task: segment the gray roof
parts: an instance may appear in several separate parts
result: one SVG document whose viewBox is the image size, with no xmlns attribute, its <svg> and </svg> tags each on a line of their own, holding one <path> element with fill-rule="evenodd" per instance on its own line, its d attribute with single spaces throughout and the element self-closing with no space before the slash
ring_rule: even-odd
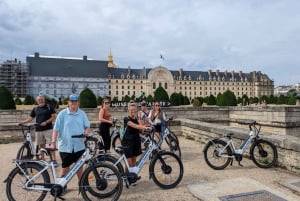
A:
<svg viewBox="0 0 300 201">
<path fill-rule="evenodd" d="M 241 81 L 241 76 L 245 82 L 246 78 L 248 82 L 259 81 L 263 80 L 262 79 L 266 80 L 270 80 L 270 79 L 267 75 L 260 72 L 261 71 L 247 73 L 239 72 L 234 72 L 228 71 L 222 72 L 210 71 L 211 78 L 212 82 L 214 79 L 214 77 L 217 81 L 218 77 L 223 81 L 227 81 L 226 82 L 230 81 L 231 78 L 232 80 L 232 72 L 234 78 L 237 82 Z M 130 75 L 131 78 L 133 74 L 137 76 L 143 76 L 146 78 L 148 77 L 148 73 L 153 69 L 149 68 L 135 69 L 128 68 L 108 68 L 108 74 L 112 76 L 111 78 L 120 79 L 122 74 L 126 77 L 129 71 L 131 76 Z M 183 80 L 185 75 L 186 76 L 186 80 L 190 80 L 192 81 L 199 80 L 199 78 L 204 81 L 208 81 L 209 79 L 209 71 L 190 71 L 182 70 L 182 78 Z M 179 70 L 175 71 L 176 70 L 169 70 L 176 81 L 180 74 Z M 219 76 L 216 75 L 218 74 Z"/>
<path fill-rule="evenodd" d="M 40 56 L 37 52 L 34 56 L 27 56 L 26 60 L 29 65 L 29 76 L 52 76 L 75 77 L 89 77 L 106 78 L 107 80 L 108 74 L 108 61 L 95 60 L 87 59 L 86 55 L 82 59 L 76 58 L 50 57 L 44 56 Z"/>
</svg>

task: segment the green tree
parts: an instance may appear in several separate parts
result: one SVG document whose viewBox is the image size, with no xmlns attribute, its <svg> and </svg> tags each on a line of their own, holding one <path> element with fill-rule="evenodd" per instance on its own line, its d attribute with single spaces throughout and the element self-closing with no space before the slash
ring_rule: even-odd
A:
<svg viewBox="0 0 300 201">
<path fill-rule="evenodd" d="M 0 86 L 0 109 L 16 109 L 16 107 L 12 93 L 4 86 Z"/>
<path fill-rule="evenodd" d="M 289 97 L 288 101 L 288 105 L 296 105 L 296 99 L 297 101 L 296 96 L 296 94 L 294 93 L 293 95 Z"/>
<path fill-rule="evenodd" d="M 216 98 L 211 94 L 208 98 L 207 105 L 216 105 Z"/>
<path fill-rule="evenodd" d="M 285 96 L 281 94 L 278 98 L 277 104 L 281 105 L 282 104 L 286 104 L 287 103 L 287 99 L 286 96 Z"/>
<path fill-rule="evenodd" d="M 243 104 L 241 105 L 245 105 L 244 106 L 249 104 L 249 99 L 247 95 L 245 93 L 242 97 L 241 103 Z"/>
<path fill-rule="evenodd" d="M 79 103 L 79 107 L 82 108 L 97 108 L 97 100 L 95 94 L 88 88 L 84 88 L 80 94 L 79 101 L 80 99 Z"/>
<path fill-rule="evenodd" d="M 98 97 L 97 98 L 97 105 L 101 105 L 102 103 L 103 98 L 100 96 Z M 116 102 L 115 98 L 117 97 L 114 97 L 113 100 L 113 102 Z"/>
<path fill-rule="evenodd" d="M 184 106 L 185 105 L 189 105 L 190 103 L 190 101 L 188 97 L 186 96 L 184 96 L 183 101 Z"/>
<path fill-rule="evenodd" d="M 24 100 L 23 103 L 25 105 L 31 105 L 35 104 L 36 101 L 35 100 L 32 96 L 28 95 L 26 95 Z"/>
<path fill-rule="evenodd" d="M 201 105 L 201 107 L 204 101 L 202 97 L 197 97 L 197 99 L 200 103 Z"/>
<path fill-rule="evenodd" d="M 269 100 L 269 104 L 276 104 L 277 103 L 277 99 L 274 95 L 270 95 Z"/>
<path fill-rule="evenodd" d="M 16 105 L 22 105 L 23 104 L 21 99 L 17 97 L 18 98 L 14 98 L 16 99 L 14 100 Z"/>
<path fill-rule="evenodd" d="M 225 91 L 220 97 L 219 95 L 219 100 L 217 100 L 219 106 L 236 106 L 237 104 L 236 95 L 235 97 L 234 93 L 229 90 Z"/>
<path fill-rule="evenodd" d="M 264 95 L 260 97 L 259 100 L 261 103 L 264 102 L 267 104 L 269 104 L 269 100 L 268 96 Z"/>
<path fill-rule="evenodd" d="M 132 99 L 127 95 L 125 95 L 122 99 L 123 102 L 128 102 Z"/>
<path fill-rule="evenodd" d="M 169 98 L 168 94 L 163 87 L 159 86 L 161 87 L 158 87 L 154 92 L 154 101 L 158 101 L 169 102 Z"/>
<path fill-rule="evenodd" d="M 170 102 L 172 106 L 176 106 L 179 105 L 178 100 L 178 93 L 175 92 L 171 94 L 170 98 Z"/>
</svg>

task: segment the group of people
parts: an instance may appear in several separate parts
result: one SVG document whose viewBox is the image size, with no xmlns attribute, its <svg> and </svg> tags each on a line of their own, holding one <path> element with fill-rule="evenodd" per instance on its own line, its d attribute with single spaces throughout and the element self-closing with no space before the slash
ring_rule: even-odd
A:
<svg viewBox="0 0 300 201">
<path fill-rule="evenodd" d="M 36 99 L 38 105 L 32 109 L 29 117 L 19 124 L 29 123 L 35 118 L 38 125 L 36 128 L 35 143 L 41 147 L 45 147 L 47 145 L 51 148 L 56 149 L 57 146 L 62 163 L 61 165 L 62 169 L 61 174 L 62 177 L 66 175 L 70 169 L 70 166 L 74 163 L 81 157 L 85 150 L 84 138 L 72 138 L 73 135 L 90 133 L 90 123 L 85 112 L 79 108 L 79 97 L 75 93 L 69 96 L 67 108 L 63 109 L 56 115 L 55 109 L 50 105 L 45 103 L 45 98 L 39 95 Z M 141 148 L 140 136 L 138 135 L 144 130 L 149 129 L 151 125 L 155 126 L 156 136 L 159 138 L 161 131 L 161 124 L 166 120 L 166 116 L 161 110 L 159 102 L 155 102 L 154 107 L 150 112 L 148 109 L 147 104 L 144 100 L 141 104 L 141 110 L 137 112 L 137 104 L 134 102 L 128 102 L 128 115 L 124 119 L 124 123 L 127 127 L 126 132 L 121 142 L 130 168 L 136 165 L 137 157 L 142 153 Z M 103 139 L 106 152 L 109 152 L 111 147 L 110 128 L 113 124 L 113 120 L 110 108 L 110 100 L 106 97 L 102 102 L 102 106 L 99 112 L 99 116 L 100 126 L 99 124 L 100 133 Z M 81 176 L 83 171 L 82 167 L 77 173 L 78 180 Z M 55 164 L 57 164 L 56 159 L 55 152 L 52 152 L 51 154 Z M 40 155 L 43 160 L 45 155 Z"/>
</svg>

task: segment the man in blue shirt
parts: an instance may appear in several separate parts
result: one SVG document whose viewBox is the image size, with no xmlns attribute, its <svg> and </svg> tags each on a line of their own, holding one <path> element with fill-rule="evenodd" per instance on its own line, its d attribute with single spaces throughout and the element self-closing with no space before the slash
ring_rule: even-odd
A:
<svg viewBox="0 0 300 201">
<path fill-rule="evenodd" d="M 79 108 L 79 98 L 77 94 L 73 94 L 69 96 L 68 106 L 69 107 L 59 112 L 57 116 L 54 126 L 52 136 L 52 148 L 55 148 L 57 141 L 58 143 L 58 148 L 59 152 L 62 162 L 62 177 L 66 175 L 70 169 L 70 166 L 78 160 L 85 151 L 85 146 L 83 138 L 72 138 L 73 135 L 86 134 L 90 133 L 90 123 L 85 112 Z M 83 168 L 81 167 L 77 173 L 78 180 L 80 179 L 82 174 Z"/>
</svg>

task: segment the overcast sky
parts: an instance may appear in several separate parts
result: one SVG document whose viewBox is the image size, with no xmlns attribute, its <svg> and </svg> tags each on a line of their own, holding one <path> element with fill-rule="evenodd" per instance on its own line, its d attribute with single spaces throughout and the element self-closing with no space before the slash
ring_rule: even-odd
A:
<svg viewBox="0 0 300 201">
<path fill-rule="evenodd" d="M 38 52 L 42 55 L 70 57 L 81 57 L 86 54 L 89 58 L 100 60 L 106 60 L 111 50 L 115 63 L 120 67 L 140 68 L 144 67 L 151 68 L 161 65 L 173 70 L 183 69 L 205 71 L 209 69 L 213 70 L 244 71 L 242 72 L 260 71 L 266 74 L 275 81 L 275 86 L 300 83 L 300 0 L 154 0 L 45 0 L 0 0 L 0 62 L 15 58 L 25 62 L 27 56 Z M 164 60 L 159 58 L 162 53 Z"/>
</svg>

